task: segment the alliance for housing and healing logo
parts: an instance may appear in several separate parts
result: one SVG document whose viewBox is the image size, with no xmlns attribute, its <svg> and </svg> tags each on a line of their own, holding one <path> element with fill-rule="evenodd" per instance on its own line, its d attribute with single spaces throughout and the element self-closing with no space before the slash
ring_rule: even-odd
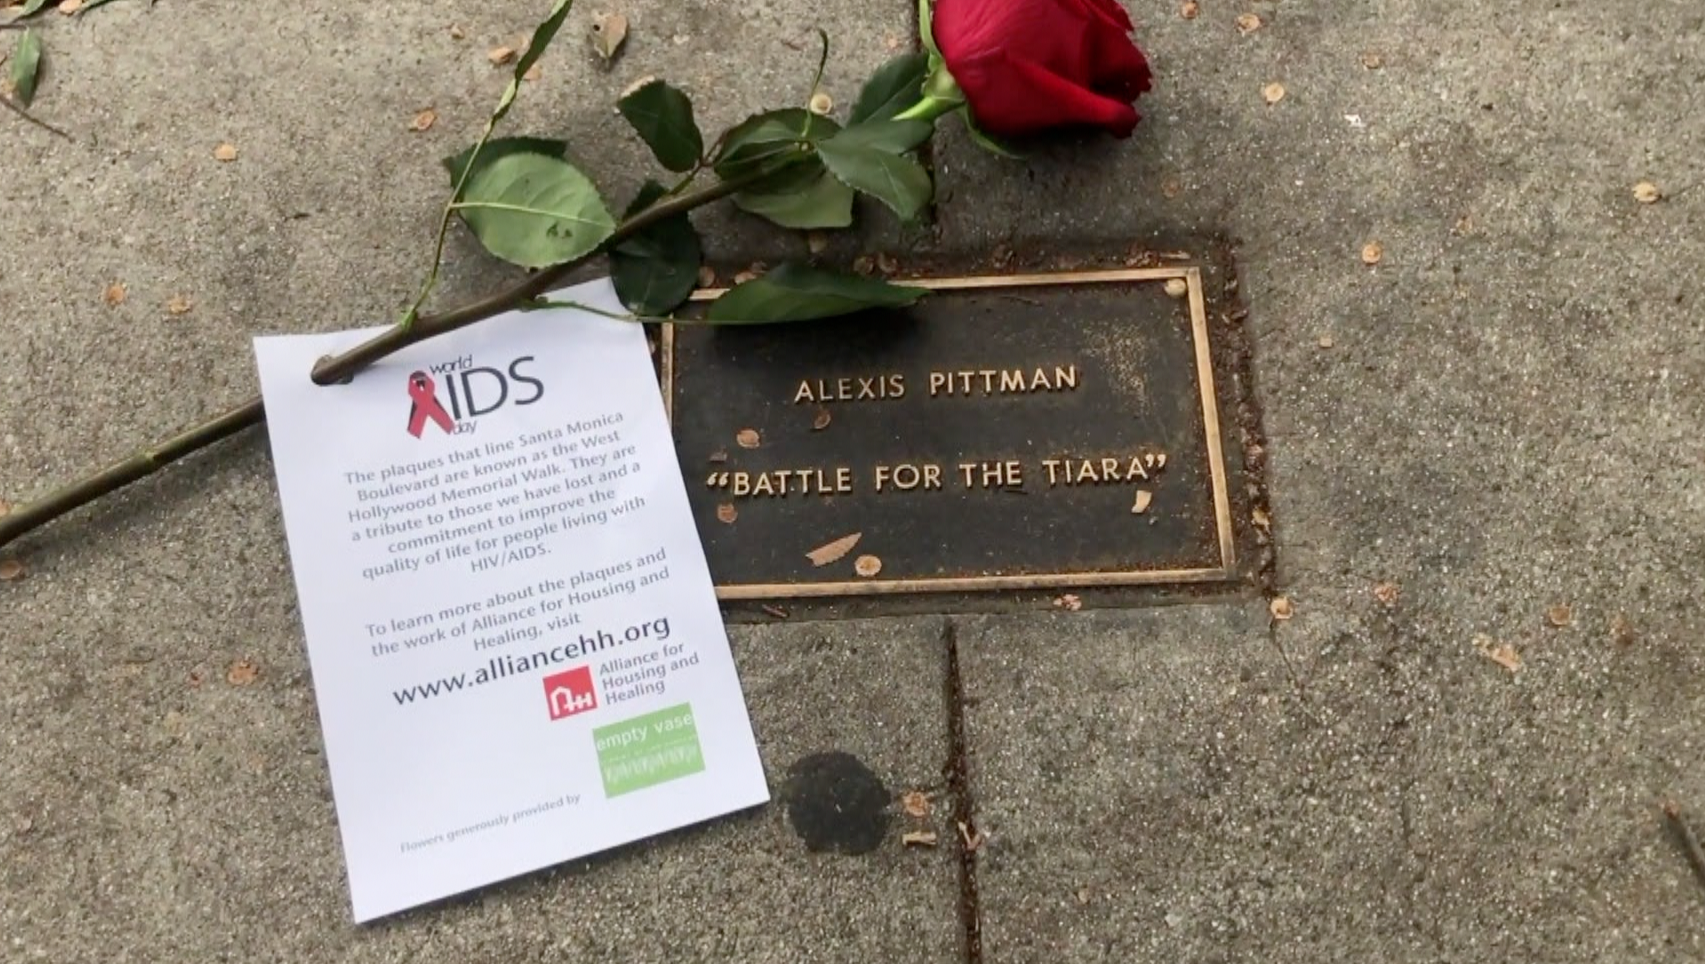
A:
<svg viewBox="0 0 1705 964">
<path fill-rule="evenodd" d="M 471 434 L 477 429 L 477 418 L 497 411 L 507 404 L 522 406 L 538 402 L 544 394 L 544 385 L 540 379 L 522 373 L 522 366 L 535 360 L 533 356 L 523 356 L 513 360 L 503 369 L 475 365 L 472 354 L 451 361 L 430 365 L 427 370 L 416 370 L 407 377 L 407 389 L 411 405 L 406 430 L 417 439 L 424 435 L 429 425 L 435 426 L 446 435 Z"/>
</svg>

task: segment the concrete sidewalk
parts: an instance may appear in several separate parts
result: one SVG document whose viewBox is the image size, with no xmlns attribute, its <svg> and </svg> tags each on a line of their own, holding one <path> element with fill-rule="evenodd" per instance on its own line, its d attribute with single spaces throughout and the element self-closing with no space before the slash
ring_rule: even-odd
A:
<svg viewBox="0 0 1705 964">
<path fill-rule="evenodd" d="M 734 641 L 776 804 L 359 929 L 349 924 L 340 850 L 264 435 L 250 432 L 18 545 L 27 576 L 0 585 L 0 959 L 24 961 L 904 960 L 1067 961 L 1676 961 L 1705 959 L 1704 894 L 1656 808 L 1668 796 L 1705 814 L 1705 656 L 1696 572 L 1705 535 L 1698 427 L 1705 419 L 1705 332 L 1691 266 L 1705 260 L 1699 180 L 1705 175 L 1705 13 L 1689 0 L 1584 0 L 1493 9 L 1463 0 L 1202 0 L 1192 20 L 1171 0 L 1127 0 L 1158 76 L 1135 138 L 1057 142 L 1018 162 L 984 157 L 948 122 L 933 146 L 940 191 L 932 234 L 915 239 L 878 217 L 834 251 L 971 258 L 1005 245 L 1030 262 L 1118 249 L 1158 231 L 1222 232 L 1238 240 L 1282 592 L 1296 611 L 1282 622 L 1255 595 L 1156 609 L 737 625 Z M 10 243 L 0 278 L 0 497 L 16 502 L 248 397 L 256 388 L 249 339 L 259 332 L 330 330 L 389 319 L 417 290 L 446 186 L 437 159 L 473 140 L 504 82 L 484 53 L 527 30 L 546 2 L 267 5 L 167 0 L 42 20 L 48 64 L 34 110 L 76 137 L 64 142 L 2 115 L 0 218 Z M 869 71 L 914 40 L 910 2 L 633 0 L 626 54 L 606 71 L 579 42 L 592 8 L 580 9 L 512 116 L 513 131 L 562 134 L 610 197 L 627 196 L 648 165 L 610 104 L 633 79 L 656 73 L 689 89 L 706 130 L 803 95 L 816 63 L 814 25 L 836 40 L 826 85 L 843 106 Z M 806 252 L 805 241 L 722 209 L 696 218 L 713 253 L 733 264 Z M 800 824 L 824 767 L 851 769 L 895 802 L 833 824 L 828 841 Z M 458 237 L 439 298 L 459 302 L 513 277 Z M 963 808 L 987 836 L 962 872 L 955 815 Z M 1513 647 L 1523 664 L 1512 674 L 1476 648 L 1481 636 Z M 936 795 L 928 818 L 907 817 L 896 797 L 913 788 Z M 945 845 L 906 849 L 900 834 L 927 826 Z M 259 668 L 252 685 L 227 682 L 238 661 Z M 1634 199 L 1641 180 L 1664 189 L 1659 204 Z M 437 124 L 411 133 L 410 119 L 430 106 Z"/>
</svg>

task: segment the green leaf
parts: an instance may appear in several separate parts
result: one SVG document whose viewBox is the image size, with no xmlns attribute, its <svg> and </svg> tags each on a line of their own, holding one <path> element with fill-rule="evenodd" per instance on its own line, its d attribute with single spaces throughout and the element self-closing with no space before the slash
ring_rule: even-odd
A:
<svg viewBox="0 0 1705 964">
<path fill-rule="evenodd" d="M 619 298 L 628 309 L 638 315 L 661 316 L 673 311 L 689 297 L 694 289 L 702 256 L 701 240 L 684 210 L 679 214 L 652 225 L 613 248 L 610 253 L 612 280 Z M 656 203 L 667 194 L 666 189 L 655 181 L 646 181 L 623 217 L 630 218 Z"/>
<path fill-rule="evenodd" d="M 918 20 L 920 38 L 926 49 L 931 67 L 942 60 L 938 44 L 933 37 L 933 19 L 932 0 L 918 0 Z"/>
<path fill-rule="evenodd" d="M 19 18 L 30 16 L 41 10 L 45 5 L 48 0 L 26 0 L 19 14 Z"/>
<path fill-rule="evenodd" d="M 922 97 L 922 84 L 928 73 L 928 57 L 922 53 L 907 53 L 891 59 L 874 73 L 863 87 L 850 115 L 850 123 L 854 125 L 871 120 L 888 120 L 917 103 Z"/>
<path fill-rule="evenodd" d="M 517 153 L 530 153 L 559 158 L 566 157 L 568 146 L 566 141 L 532 137 L 507 137 L 489 141 L 479 148 L 479 166 L 483 167 L 502 157 Z M 440 162 L 449 174 L 452 187 L 460 183 L 469 161 L 474 155 L 476 147 L 470 146 L 455 155 L 443 158 Z"/>
<path fill-rule="evenodd" d="M 797 145 L 815 143 L 838 134 L 842 128 L 834 121 L 800 108 L 785 108 L 751 117 L 732 128 L 725 137 L 723 147 L 714 165 L 717 175 L 725 180 L 750 173 L 766 164 L 777 164 L 790 155 L 798 156 Z"/>
<path fill-rule="evenodd" d="M 765 218 L 782 227 L 801 230 L 843 228 L 852 225 L 855 191 L 828 173 L 819 160 L 813 159 L 795 166 L 797 174 L 792 170 L 778 177 L 782 183 L 736 194 L 733 201 L 740 209 Z"/>
<path fill-rule="evenodd" d="M 30 105 L 36 90 L 41 54 L 41 45 L 38 37 L 33 29 L 25 29 L 17 42 L 11 58 L 10 79 L 13 86 L 13 95 L 19 105 L 26 107 Z"/>
<path fill-rule="evenodd" d="M 830 41 L 827 32 L 819 27 L 817 31 L 820 37 L 821 45 L 820 59 L 810 88 L 807 94 L 807 101 L 814 97 L 820 88 L 830 51 Z"/>
<path fill-rule="evenodd" d="M 1024 155 L 981 129 L 967 105 L 958 109 L 969 133 L 976 144 L 987 152 L 1007 159 L 1024 160 Z"/>
<path fill-rule="evenodd" d="M 817 150 L 825 165 L 836 177 L 849 186 L 879 199 L 903 219 L 912 220 L 932 196 L 933 186 L 928 173 L 916 162 L 901 155 L 928 137 L 932 125 L 922 121 L 886 121 L 852 127 L 818 144 Z"/>
<path fill-rule="evenodd" d="M 592 182 L 567 161 L 539 154 L 513 153 L 489 164 L 477 163 L 465 187 L 465 199 L 452 205 L 487 249 L 500 258 L 523 267 L 542 268 L 571 261 L 592 252 L 616 227 Z"/>
<path fill-rule="evenodd" d="M 911 305 L 928 293 L 926 289 L 891 284 L 878 280 L 820 270 L 790 261 L 762 276 L 738 285 L 713 302 L 707 314 L 707 320 L 724 324 L 754 324 L 809 320 L 844 315 L 871 308 L 897 308 Z"/>
<path fill-rule="evenodd" d="M 660 164 L 670 171 L 685 172 L 696 166 L 703 151 L 702 137 L 695 123 L 690 99 L 683 92 L 660 80 L 654 80 L 626 94 L 618 102 L 618 109 L 647 144 Z"/>
</svg>

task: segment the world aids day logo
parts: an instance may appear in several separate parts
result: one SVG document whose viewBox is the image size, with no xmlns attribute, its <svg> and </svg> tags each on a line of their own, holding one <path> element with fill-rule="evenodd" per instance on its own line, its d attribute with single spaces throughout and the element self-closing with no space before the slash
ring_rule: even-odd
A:
<svg viewBox="0 0 1705 964">
<path fill-rule="evenodd" d="M 502 368 L 475 365 L 473 355 L 468 355 L 452 361 L 431 365 L 428 370 L 415 370 L 407 376 L 407 392 L 409 400 L 408 433 L 419 440 L 428 433 L 449 435 L 472 434 L 477 430 L 477 418 L 499 411 L 507 405 L 525 406 L 536 402 L 545 394 L 542 381 L 525 373 L 523 368 L 536 360 L 531 355 L 514 359 Z"/>
</svg>

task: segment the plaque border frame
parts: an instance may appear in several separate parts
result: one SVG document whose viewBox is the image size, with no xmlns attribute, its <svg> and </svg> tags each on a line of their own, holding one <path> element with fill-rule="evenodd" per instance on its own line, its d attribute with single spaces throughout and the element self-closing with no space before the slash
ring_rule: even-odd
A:
<svg viewBox="0 0 1705 964">
<path fill-rule="evenodd" d="M 1000 275 L 972 275 L 892 279 L 896 282 L 937 291 L 955 291 L 1167 281 L 1180 278 L 1186 282 L 1198 387 L 1205 430 L 1220 563 L 1219 567 L 884 579 L 811 583 L 739 583 L 714 586 L 720 601 L 760 601 L 790 599 L 872 597 L 919 593 L 1123 587 L 1232 581 L 1236 579 L 1236 552 L 1222 433 L 1200 267 L 1178 266 Z M 672 427 L 676 363 L 674 324 L 661 324 L 660 379 L 666 416 Z M 701 288 L 690 297 L 693 302 L 715 301 L 728 288 Z"/>
</svg>

